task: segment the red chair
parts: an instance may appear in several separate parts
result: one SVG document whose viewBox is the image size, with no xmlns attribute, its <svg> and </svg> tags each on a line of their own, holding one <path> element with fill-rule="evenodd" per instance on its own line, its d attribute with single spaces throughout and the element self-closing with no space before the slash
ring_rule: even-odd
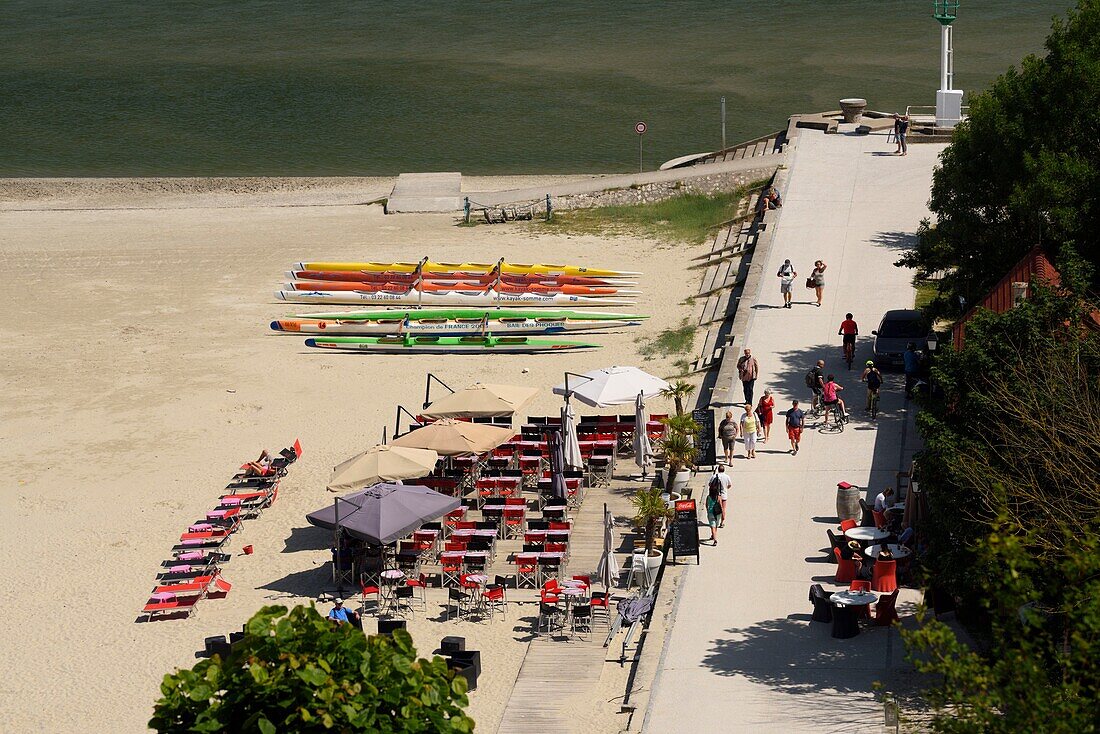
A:
<svg viewBox="0 0 1100 734">
<path fill-rule="evenodd" d="M 855 579 L 856 573 L 854 561 L 851 559 L 842 559 L 839 549 L 832 549 L 837 562 L 837 568 L 835 576 L 836 583 L 847 583 Z"/>
<path fill-rule="evenodd" d="M 506 610 L 507 602 L 505 594 L 505 590 L 503 586 L 494 586 L 482 592 L 482 601 L 491 620 L 495 610 L 499 609 L 506 620 Z"/>
<path fill-rule="evenodd" d="M 378 586 L 365 584 L 360 581 L 362 603 L 365 609 L 365 605 L 369 596 L 373 595 L 374 596 L 376 610 L 380 604 L 380 590 Z"/>
<path fill-rule="evenodd" d="M 900 590 L 895 589 L 891 594 L 882 596 L 875 606 L 874 623 L 877 626 L 888 626 L 899 619 L 896 609 L 896 601 Z"/>
<path fill-rule="evenodd" d="M 872 514 L 876 528 L 880 529 L 884 529 L 888 524 L 884 513 L 872 510 Z"/>
<path fill-rule="evenodd" d="M 418 590 L 416 598 L 423 608 L 426 609 L 426 597 L 427 577 L 425 573 L 420 573 L 418 578 L 410 578 L 406 580 L 406 585 L 413 588 L 414 590 Z"/>
<path fill-rule="evenodd" d="M 544 583 L 540 591 L 540 598 L 541 602 L 549 604 L 554 604 L 558 603 L 560 598 L 558 592 L 557 580 L 552 580 Z"/>
<path fill-rule="evenodd" d="M 871 589 L 876 592 L 885 593 L 889 593 L 897 590 L 896 571 L 896 561 L 892 560 L 877 560 L 874 565 L 871 585 Z"/>
<path fill-rule="evenodd" d="M 464 540 L 451 540 L 444 543 L 444 551 L 455 552 L 465 551 L 467 548 L 467 542 Z"/>
<path fill-rule="evenodd" d="M 515 560 L 517 567 L 517 588 L 531 588 L 533 589 L 538 587 L 538 573 L 537 556 L 516 554 Z"/>
<path fill-rule="evenodd" d="M 571 529 L 571 523 L 565 522 L 550 521 L 548 529 L 551 530 L 562 530 L 567 531 Z"/>
<path fill-rule="evenodd" d="M 871 592 L 871 584 L 869 581 L 857 579 L 854 579 L 850 582 L 849 591 Z"/>
<path fill-rule="evenodd" d="M 840 526 L 842 532 L 845 532 L 850 529 L 857 527 L 858 524 L 855 520 L 847 519 L 841 521 Z"/>
</svg>

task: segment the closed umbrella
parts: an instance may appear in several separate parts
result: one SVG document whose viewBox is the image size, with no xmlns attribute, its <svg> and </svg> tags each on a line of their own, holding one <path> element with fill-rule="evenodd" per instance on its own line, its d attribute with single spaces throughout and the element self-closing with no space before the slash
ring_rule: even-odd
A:
<svg viewBox="0 0 1100 734">
<path fill-rule="evenodd" d="M 431 449 L 444 456 L 452 456 L 472 453 L 476 454 L 485 453 L 510 440 L 515 435 L 511 427 L 501 427 L 444 419 L 414 430 L 391 441 L 389 445 L 416 448 Z"/>
<path fill-rule="evenodd" d="M 564 383 L 553 388 L 554 394 L 573 396 L 585 404 L 597 407 L 605 407 L 628 404 L 634 401 L 640 391 L 645 398 L 652 397 L 669 388 L 668 383 L 635 367 L 626 367 L 614 366 L 584 373 L 576 383 L 570 386 L 568 392 Z"/>
<path fill-rule="evenodd" d="M 620 573 L 618 562 L 613 552 L 614 544 L 614 524 L 612 515 L 605 503 L 604 508 L 604 541 L 603 552 L 597 570 L 597 574 L 604 585 L 605 590 L 609 590 L 613 584 L 616 584 Z"/>
<path fill-rule="evenodd" d="M 510 417 L 529 403 L 539 391 L 535 388 L 507 385 L 478 383 L 470 387 L 450 394 L 430 404 L 422 414 L 430 418 L 471 417 Z"/>
<path fill-rule="evenodd" d="M 409 448 L 383 444 L 372 448 L 339 464 L 334 470 L 327 489 L 334 492 L 346 492 L 383 482 L 391 482 L 425 476 L 431 473 L 440 457 L 435 451 L 428 449 Z"/>
<path fill-rule="evenodd" d="M 581 453 L 576 427 L 574 413 L 570 405 L 566 404 L 561 410 L 561 422 L 563 434 L 564 462 L 566 467 L 574 469 L 583 469 L 583 457 Z"/>
<path fill-rule="evenodd" d="M 560 499 L 567 499 L 567 489 L 563 473 L 565 462 L 561 428 L 555 427 L 548 427 L 546 433 L 549 458 L 549 468 L 551 483 L 551 493 L 553 497 Z"/>
<path fill-rule="evenodd" d="M 328 529 L 334 529 L 371 544 L 380 545 L 391 543 L 417 529 L 424 523 L 440 518 L 461 505 L 457 498 L 441 494 L 429 488 L 415 485 L 398 485 L 381 483 L 337 499 L 333 504 L 306 515 L 309 524 Z"/>
<path fill-rule="evenodd" d="M 647 429 L 647 419 L 645 411 L 643 393 L 639 392 L 635 401 L 635 424 L 633 440 L 633 447 L 635 455 L 634 461 L 642 470 L 642 476 L 645 477 L 653 455 L 652 448 Z"/>
</svg>

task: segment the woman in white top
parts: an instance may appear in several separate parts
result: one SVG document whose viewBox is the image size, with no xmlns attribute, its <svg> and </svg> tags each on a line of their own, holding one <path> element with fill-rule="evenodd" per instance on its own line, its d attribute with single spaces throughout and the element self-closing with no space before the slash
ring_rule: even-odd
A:
<svg viewBox="0 0 1100 734">
<path fill-rule="evenodd" d="M 740 420 L 741 431 L 744 441 L 747 457 L 751 459 L 756 458 L 755 454 L 757 434 L 759 429 L 759 419 L 753 411 L 753 406 L 750 404 L 744 404 L 744 413 Z"/>
</svg>

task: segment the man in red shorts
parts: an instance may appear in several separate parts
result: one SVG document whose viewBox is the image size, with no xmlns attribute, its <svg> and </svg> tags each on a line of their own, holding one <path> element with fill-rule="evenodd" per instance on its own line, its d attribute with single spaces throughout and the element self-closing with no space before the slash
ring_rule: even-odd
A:
<svg viewBox="0 0 1100 734">
<path fill-rule="evenodd" d="M 786 418 L 787 433 L 791 443 L 791 449 L 792 455 L 797 454 L 802 433 L 804 427 L 805 413 L 799 407 L 799 401 L 795 400 L 792 403 L 792 408 L 787 411 Z"/>
</svg>

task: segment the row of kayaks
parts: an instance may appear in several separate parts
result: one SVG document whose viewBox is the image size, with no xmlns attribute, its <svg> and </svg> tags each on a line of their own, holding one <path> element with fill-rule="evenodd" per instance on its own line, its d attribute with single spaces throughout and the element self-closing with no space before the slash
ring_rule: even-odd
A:
<svg viewBox="0 0 1100 734">
<path fill-rule="evenodd" d="M 374 353 L 533 353 L 598 348 L 596 344 L 556 339 L 557 335 L 637 326 L 645 316 L 588 310 L 592 307 L 633 306 L 637 273 L 566 265 L 495 263 L 440 263 L 424 259 L 419 262 L 300 262 L 287 275 L 290 279 L 275 297 L 288 302 L 345 305 L 372 305 L 390 307 L 370 310 L 302 314 L 270 322 L 272 331 L 310 335 L 305 344 L 311 348 Z M 563 306 L 586 307 L 584 311 L 558 310 Z"/>
<path fill-rule="evenodd" d="M 636 281 L 629 279 L 637 273 L 563 265 L 527 265 L 506 263 L 503 259 L 494 264 L 478 263 L 436 263 L 426 258 L 417 263 L 394 262 L 378 263 L 303 262 L 287 274 L 291 280 L 275 293 L 277 299 L 289 302 L 344 305 L 376 304 L 390 306 L 501 306 L 510 307 L 567 305 L 573 307 L 630 306 L 641 292 L 634 288 Z"/>
</svg>

